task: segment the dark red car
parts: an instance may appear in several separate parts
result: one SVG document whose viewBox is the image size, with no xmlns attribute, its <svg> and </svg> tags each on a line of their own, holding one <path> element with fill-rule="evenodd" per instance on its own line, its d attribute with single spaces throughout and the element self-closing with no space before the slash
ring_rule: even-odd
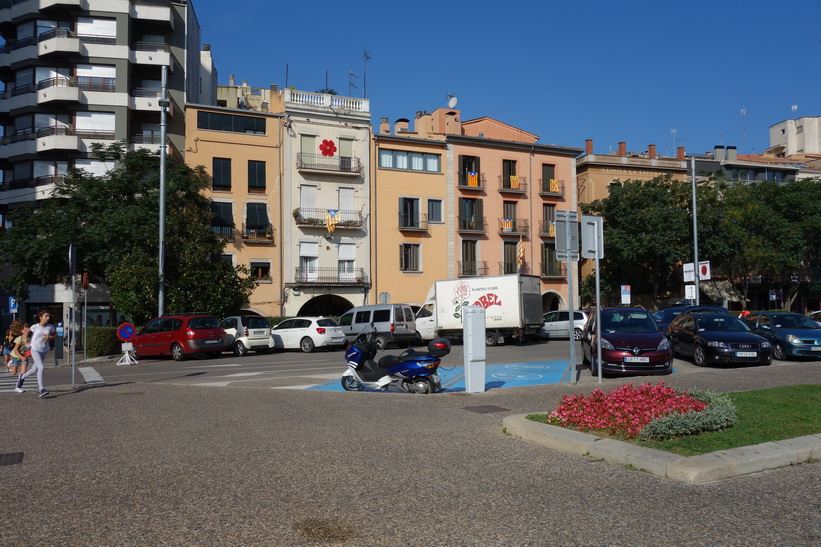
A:
<svg viewBox="0 0 821 547">
<path fill-rule="evenodd" d="M 226 349 L 227 339 L 226 334 L 216 316 L 201 314 L 167 314 L 149 321 L 132 340 L 134 350 L 138 358 L 148 356 L 170 356 L 177 361 L 183 361 L 189 354 L 203 353 L 211 357 L 217 357 Z"/>
</svg>

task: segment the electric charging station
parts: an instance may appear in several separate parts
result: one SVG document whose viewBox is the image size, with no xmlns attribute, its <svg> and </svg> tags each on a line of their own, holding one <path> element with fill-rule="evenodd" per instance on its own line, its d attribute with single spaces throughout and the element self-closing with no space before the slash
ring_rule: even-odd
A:
<svg viewBox="0 0 821 547">
<path fill-rule="evenodd" d="M 481 393 L 486 391 L 486 342 L 485 309 L 479 306 L 464 306 L 462 310 L 464 319 L 463 328 L 464 364 L 465 387 L 467 393 Z"/>
</svg>

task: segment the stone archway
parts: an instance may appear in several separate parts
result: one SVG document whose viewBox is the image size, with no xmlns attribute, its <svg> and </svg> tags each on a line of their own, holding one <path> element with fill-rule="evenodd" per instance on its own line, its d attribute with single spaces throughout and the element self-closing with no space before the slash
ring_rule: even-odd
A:
<svg viewBox="0 0 821 547">
<path fill-rule="evenodd" d="M 561 309 L 566 309 L 566 305 L 564 299 L 557 292 L 549 291 L 542 294 L 542 312 L 544 313 Z"/>
<path fill-rule="evenodd" d="M 298 315 L 303 316 L 327 316 L 338 317 L 355 306 L 346 299 L 337 295 L 321 295 L 313 298 L 304 304 L 299 310 Z"/>
</svg>

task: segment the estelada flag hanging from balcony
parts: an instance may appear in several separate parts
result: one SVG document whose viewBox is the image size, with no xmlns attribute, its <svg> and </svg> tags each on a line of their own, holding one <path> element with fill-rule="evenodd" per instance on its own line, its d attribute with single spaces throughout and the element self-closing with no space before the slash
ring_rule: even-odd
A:
<svg viewBox="0 0 821 547">
<path fill-rule="evenodd" d="M 524 245 L 522 236 L 520 233 L 520 240 L 517 247 L 517 270 L 520 274 L 521 272 L 524 259 Z"/>
<path fill-rule="evenodd" d="M 478 173 L 476 172 L 469 171 L 467 172 L 468 178 L 468 186 L 474 187 L 478 187 Z"/>
<path fill-rule="evenodd" d="M 330 210 L 330 209 L 326 211 L 326 223 L 327 229 L 329 233 L 334 233 L 336 225 L 340 222 L 340 218 L 341 212 L 338 210 Z"/>
<path fill-rule="evenodd" d="M 510 189 L 519 189 L 519 177 L 516 175 L 510 175 L 509 179 L 510 183 Z"/>
<path fill-rule="evenodd" d="M 502 231 L 505 232 L 512 232 L 513 230 L 513 220 L 508 218 L 504 218 L 502 224 Z"/>
</svg>

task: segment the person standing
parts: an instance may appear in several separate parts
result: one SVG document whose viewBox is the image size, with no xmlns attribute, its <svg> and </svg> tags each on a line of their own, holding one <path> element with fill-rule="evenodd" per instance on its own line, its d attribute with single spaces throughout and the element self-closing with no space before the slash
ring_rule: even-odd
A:
<svg viewBox="0 0 821 547">
<path fill-rule="evenodd" d="M 45 358 L 50 348 L 49 341 L 57 338 L 56 329 L 49 322 L 50 314 L 47 310 L 42 310 L 37 313 L 38 323 L 31 326 L 31 348 L 33 367 L 27 372 L 19 376 L 15 391 L 19 393 L 25 392 L 22 388 L 25 379 L 31 374 L 36 372 L 38 384 L 38 396 L 43 397 L 49 394 L 44 385 L 43 379 Z"/>
</svg>

